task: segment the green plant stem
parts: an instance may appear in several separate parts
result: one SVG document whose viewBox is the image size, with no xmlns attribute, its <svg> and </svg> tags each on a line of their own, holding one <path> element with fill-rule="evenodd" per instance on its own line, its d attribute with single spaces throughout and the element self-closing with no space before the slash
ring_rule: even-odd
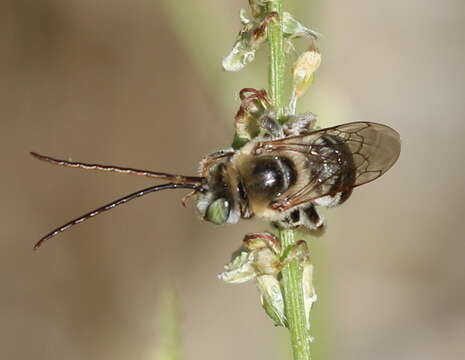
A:
<svg viewBox="0 0 465 360">
<path fill-rule="evenodd" d="M 307 326 L 302 287 L 302 268 L 298 260 L 292 262 L 282 270 L 282 281 L 284 292 L 285 307 L 293 355 L 294 360 L 310 360 L 310 334 Z M 296 243 L 296 231 L 289 229 L 281 229 L 279 232 L 279 239 L 284 250 Z"/>
<path fill-rule="evenodd" d="M 295 260 L 282 270 L 282 281 L 284 293 L 285 308 L 294 360 L 310 360 L 310 334 L 307 326 L 302 287 L 302 269 L 298 261 L 299 260 Z M 286 66 L 285 61 L 285 56 L 283 44 L 283 34 L 279 20 L 270 24 L 268 31 L 269 53 L 269 93 L 277 112 L 278 118 L 282 118 L 284 107 L 285 70 Z M 287 249 L 292 246 L 297 242 L 295 230 L 281 229 L 279 232 L 279 238 L 283 249 Z M 268 13 L 277 12 L 282 19 L 283 7 L 283 0 L 275 0 L 268 3 Z"/>
<path fill-rule="evenodd" d="M 283 114 L 284 102 L 284 84 L 285 62 L 285 55 L 283 45 L 283 34 L 280 21 L 272 21 L 268 29 L 269 57 L 269 94 L 278 113 L 278 118 L 281 118 Z M 276 0 L 274 1 L 270 1 L 268 7 L 268 13 L 277 12 L 281 20 L 283 11 L 282 0 Z"/>
</svg>

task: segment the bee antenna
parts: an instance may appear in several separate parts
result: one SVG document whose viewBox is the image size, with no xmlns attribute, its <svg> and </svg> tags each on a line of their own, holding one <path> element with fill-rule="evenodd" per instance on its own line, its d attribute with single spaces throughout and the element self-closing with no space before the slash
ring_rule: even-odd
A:
<svg viewBox="0 0 465 360">
<path fill-rule="evenodd" d="M 53 230 L 39 240 L 33 247 L 35 251 L 40 248 L 44 242 L 48 240 L 73 226 L 85 221 L 100 214 L 132 200 L 154 192 L 170 189 L 192 189 L 195 191 L 200 190 L 202 184 L 198 183 L 193 184 L 191 183 L 168 183 L 163 185 L 152 186 L 138 191 L 123 197 L 110 203 L 89 212 L 77 218 L 72 220 L 61 226 Z"/>
<path fill-rule="evenodd" d="M 33 157 L 37 159 L 51 164 L 65 167 L 78 168 L 89 170 L 95 170 L 114 173 L 136 175 L 165 180 L 175 183 L 182 184 L 182 183 L 197 184 L 201 184 L 204 180 L 204 178 L 196 176 L 188 176 L 173 174 L 130 168 L 111 165 L 105 165 L 72 161 L 59 159 L 39 154 L 35 152 L 29 152 Z"/>
</svg>

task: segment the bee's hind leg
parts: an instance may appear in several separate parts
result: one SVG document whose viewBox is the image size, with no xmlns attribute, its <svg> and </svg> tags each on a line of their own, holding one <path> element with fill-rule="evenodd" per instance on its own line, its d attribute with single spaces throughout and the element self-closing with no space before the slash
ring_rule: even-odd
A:
<svg viewBox="0 0 465 360">
<path fill-rule="evenodd" d="M 302 225 L 311 230 L 323 230 L 325 226 L 325 221 L 324 217 L 320 214 L 316 207 L 312 204 L 306 208 L 302 208 L 301 211 L 303 215 L 302 220 L 303 224 Z"/>
<path fill-rule="evenodd" d="M 289 228 L 296 228 L 302 226 L 310 230 L 322 230 L 325 225 L 325 220 L 323 216 L 319 213 L 314 205 L 312 203 L 306 207 L 301 207 L 297 209 L 292 210 L 289 214 L 282 219 L 277 222 L 278 227 Z"/>
</svg>

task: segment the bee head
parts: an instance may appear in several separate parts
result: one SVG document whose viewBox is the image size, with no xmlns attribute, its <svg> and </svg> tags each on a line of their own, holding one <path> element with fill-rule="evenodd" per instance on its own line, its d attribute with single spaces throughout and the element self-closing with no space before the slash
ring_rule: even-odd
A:
<svg viewBox="0 0 465 360">
<path fill-rule="evenodd" d="M 196 206 L 199 213 L 203 219 L 217 225 L 222 225 L 228 223 L 237 223 L 239 219 L 239 212 L 235 209 L 231 183 L 231 177 L 224 162 L 219 162 L 211 167 L 207 178 L 207 182 L 204 187 L 203 190 L 198 192 Z"/>
</svg>

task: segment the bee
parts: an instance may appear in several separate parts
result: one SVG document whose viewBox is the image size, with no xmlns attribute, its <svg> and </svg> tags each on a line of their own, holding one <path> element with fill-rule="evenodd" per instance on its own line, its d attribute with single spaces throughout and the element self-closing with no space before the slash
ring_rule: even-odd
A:
<svg viewBox="0 0 465 360">
<path fill-rule="evenodd" d="M 283 126 L 279 123 L 264 90 L 245 89 L 240 92 L 242 102 L 236 118 L 236 134 L 247 135 L 246 129 L 257 128 L 259 135 L 255 137 L 250 136 L 242 147 L 219 150 L 203 158 L 200 163 L 200 174 L 196 176 L 186 176 L 122 167 L 61 160 L 31 152 L 35 158 L 60 166 L 150 177 L 157 180 L 167 180 L 165 184 L 152 186 L 128 195 L 85 214 L 49 232 L 33 246 L 37 250 L 44 242 L 75 225 L 132 200 L 154 192 L 170 189 L 191 189 L 190 193 L 183 198 L 183 205 L 192 197 L 196 197 L 196 208 L 201 218 L 216 225 L 235 224 L 241 219 L 258 218 L 275 223 L 278 227 L 293 228 L 301 226 L 313 230 L 322 228 L 325 222 L 317 208 L 338 206 L 347 200 L 355 187 L 374 181 L 393 166 L 400 154 L 400 136 L 396 131 L 386 125 L 370 122 L 354 122 L 322 129 L 313 129 L 316 117 L 310 113 L 290 116 Z"/>
</svg>

